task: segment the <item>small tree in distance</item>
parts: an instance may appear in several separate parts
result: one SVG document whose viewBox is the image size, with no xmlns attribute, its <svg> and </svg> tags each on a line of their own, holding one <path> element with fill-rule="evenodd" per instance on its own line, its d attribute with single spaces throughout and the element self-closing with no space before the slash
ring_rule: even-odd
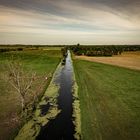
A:
<svg viewBox="0 0 140 140">
<path fill-rule="evenodd" d="M 77 45 L 78 46 L 80 46 L 79 42 Z"/>
</svg>

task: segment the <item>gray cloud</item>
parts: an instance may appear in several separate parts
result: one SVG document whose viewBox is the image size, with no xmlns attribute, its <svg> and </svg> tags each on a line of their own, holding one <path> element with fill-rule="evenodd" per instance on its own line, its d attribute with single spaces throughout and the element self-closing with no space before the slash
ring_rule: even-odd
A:
<svg viewBox="0 0 140 140">
<path fill-rule="evenodd" d="M 0 3 L 0 5 L 11 7 L 23 9 L 42 11 L 47 12 L 58 13 L 62 14 L 60 13 L 66 12 L 67 14 L 67 11 L 61 11 L 62 9 L 56 4 L 60 4 L 65 3 L 71 5 L 76 4 L 85 7 L 83 6 L 94 8 L 94 6 L 98 5 L 100 7 L 99 5 L 102 5 L 113 9 L 116 10 L 118 9 L 119 10 L 121 9 L 132 12 L 135 10 L 133 9 L 138 9 L 140 12 L 140 1 L 138 0 L 85 0 L 70 0 L 72 1 L 66 0 L 1 0 Z"/>
<path fill-rule="evenodd" d="M 71 8 L 77 6 L 83 8 L 91 9 L 92 10 L 97 9 L 101 11 L 104 11 L 109 12 L 126 19 L 132 20 L 136 21 L 136 22 L 140 20 L 140 1 L 138 0 L 85 0 L 70 0 L 72 1 L 66 0 L 0 0 L 0 5 L 12 8 L 29 11 L 29 12 L 33 11 L 39 13 L 45 14 L 47 13 L 63 17 L 70 18 L 81 18 L 81 14 L 83 14 L 84 13 L 77 9 L 78 10 Z M 84 11 L 85 13 L 87 12 L 85 11 Z"/>
<path fill-rule="evenodd" d="M 84 37 L 82 35 L 89 36 L 91 42 L 92 38 L 96 39 L 96 34 L 97 36 L 101 35 L 103 39 L 103 35 L 114 36 L 113 39 L 117 36 L 117 38 L 120 37 L 119 40 L 123 37 L 122 36 L 130 39 L 130 37 L 135 38 L 134 41 L 139 40 L 137 36 L 140 32 L 140 0 L 0 0 L 0 34 L 4 32 L 6 35 L 14 33 L 14 35 L 20 33 L 27 34 L 25 33 L 35 34 L 39 34 L 43 33 L 48 37 L 50 34 L 57 35 L 61 34 L 65 39 L 65 34 L 69 34 L 73 40 L 73 35 L 79 35 L 79 39 Z M 99 41 L 99 36 L 98 39 Z"/>
</svg>

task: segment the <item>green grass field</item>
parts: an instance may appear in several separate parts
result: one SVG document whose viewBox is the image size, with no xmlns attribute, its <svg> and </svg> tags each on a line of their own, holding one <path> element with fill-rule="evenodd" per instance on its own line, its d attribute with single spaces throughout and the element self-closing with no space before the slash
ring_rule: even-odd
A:
<svg viewBox="0 0 140 140">
<path fill-rule="evenodd" d="M 42 93 L 44 86 L 45 88 L 46 83 L 42 84 L 43 79 L 49 74 L 53 74 L 57 65 L 60 61 L 61 57 L 61 52 L 59 48 L 57 49 L 59 50 L 50 50 L 52 49 L 46 50 L 38 50 L 28 51 L 14 52 L 0 53 L 0 139 L 5 140 L 10 138 L 11 139 L 14 134 L 19 123 L 16 119 L 17 119 L 17 113 L 20 112 L 21 107 L 20 105 L 19 96 L 15 90 L 9 85 L 8 81 L 5 81 L 3 78 L 4 75 L 6 70 L 4 66 L 12 57 L 17 60 L 20 60 L 23 65 L 23 66 L 25 69 L 25 71 L 27 71 L 31 70 L 36 72 L 37 74 L 38 80 L 35 81 L 34 88 L 33 90 L 36 91 L 38 90 L 40 86 L 42 86 L 40 90 L 38 92 Z"/>
<path fill-rule="evenodd" d="M 81 113 L 82 133 L 82 139 L 85 140 L 140 140 L 140 71 L 136 71 L 120 67 L 103 64 L 97 63 L 82 60 L 78 60 L 74 59 L 74 66 L 76 77 L 77 82 L 79 87 L 79 93 Z"/>
</svg>

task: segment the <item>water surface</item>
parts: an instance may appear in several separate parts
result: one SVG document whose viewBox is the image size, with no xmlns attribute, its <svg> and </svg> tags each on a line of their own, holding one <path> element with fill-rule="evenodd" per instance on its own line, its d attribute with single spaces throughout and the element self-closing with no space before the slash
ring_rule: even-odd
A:
<svg viewBox="0 0 140 140">
<path fill-rule="evenodd" d="M 72 94 L 72 88 L 73 82 L 72 80 L 73 68 L 71 60 L 71 56 L 70 51 L 68 51 L 68 55 L 66 59 L 66 63 L 63 67 L 55 81 L 56 84 L 60 85 L 60 87 L 58 99 L 58 108 L 61 109 L 61 113 L 57 115 L 57 116 L 54 120 L 50 120 L 48 124 L 46 126 L 42 127 L 40 133 L 37 138 L 37 140 L 75 140 L 73 134 L 74 136 L 74 125 L 72 121 L 72 101 L 73 103 Z M 44 110 L 44 107 L 43 108 Z"/>
</svg>

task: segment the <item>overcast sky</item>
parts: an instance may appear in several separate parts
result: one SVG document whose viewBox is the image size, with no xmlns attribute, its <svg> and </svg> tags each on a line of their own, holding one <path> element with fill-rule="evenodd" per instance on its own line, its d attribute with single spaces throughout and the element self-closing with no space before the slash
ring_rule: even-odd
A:
<svg viewBox="0 0 140 140">
<path fill-rule="evenodd" d="M 85 44 L 140 44 L 140 0 L 0 0 L 0 44 L 78 44 L 76 43 Z"/>
</svg>

